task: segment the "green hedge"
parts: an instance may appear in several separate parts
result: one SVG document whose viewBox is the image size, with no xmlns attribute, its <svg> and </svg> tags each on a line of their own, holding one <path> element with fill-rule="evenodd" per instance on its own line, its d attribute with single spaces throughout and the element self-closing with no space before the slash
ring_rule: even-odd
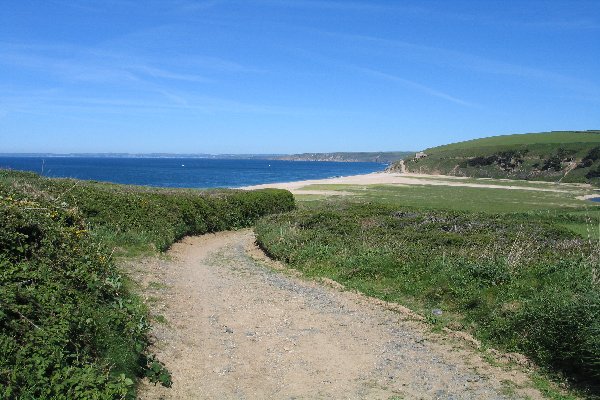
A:
<svg viewBox="0 0 600 400">
<path fill-rule="evenodd" d="M 0 398 L 15 399 L 46 398 L 94 399 L 135 398 L 135 378 L 147 375 L 153 381 L 169 385 L 169 374 L 154 357 L 146 353 L 149 326 L 144 306 L 128 287 L 127 278 L 121 274 L 111 256 L 114 245 L 125 249 L 152 242 L 157 249 L 165 249 L 182 236 L 247 226 L 265 214 L 294 209 L 293 195 L 285 191 L 226 191 L 204 192 L 150 189 L 68 180 L 46 179 L 33 174 L 0 170 Z"/>
</svg>

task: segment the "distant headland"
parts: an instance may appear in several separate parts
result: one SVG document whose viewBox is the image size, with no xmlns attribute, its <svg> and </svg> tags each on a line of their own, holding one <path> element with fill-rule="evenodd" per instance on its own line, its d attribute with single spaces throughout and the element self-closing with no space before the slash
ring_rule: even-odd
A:
<svg viewBox="0 0 600 400">
<path fill-rule="evenodd" d="M 372 162 L 391 163 L 408 156 L 415 152 L 403 151 L 397 151 L 393 152 L 342 152 L 320 153 L 284 154 L 217 154 L 195 153 L 184 154 L 170 153 L 0 153 L 0 157 L 75 157 L 98 158 L 190 158 L 213 159 L 253 159 L 276 160 L 303 161 L 321 161 L 344 162 Z"/>
</svg>

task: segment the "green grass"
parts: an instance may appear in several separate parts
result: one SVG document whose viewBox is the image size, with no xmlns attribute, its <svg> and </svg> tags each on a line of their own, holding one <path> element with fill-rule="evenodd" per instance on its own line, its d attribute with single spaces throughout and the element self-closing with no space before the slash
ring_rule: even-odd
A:
<svg viewBox="0 0 600 400">
<path fill-rule="evenodd" d="M 302 200 L 298 211 L 262 219 L 256 228 L 259 243 L 270 255 L 285 262 L 309 276 L 328 277 L 368 295 L 404 304 L 429 316 L 431 308 L 442 308 L 445 314 L 434 322 L 436 327 L 447 326 L 468 331 L 488 344 L 512 351 L 524 352 L 543 366 L 559 371 L 589 391 L 597 391 L 592 382 L 600 377 L 600 294 L 597 268 L 600 262 L 600 246 L 596 237 L 583 235 L 585 226 L 596 229 L 600 220 L 600 208 L 595 204 L 575 199 L 579 189 L 566 193 L 539 192 L 515 190 L 433 186 L 384 186 L 320 185 L 306 188 L 313 190 L 340 190 L 354 194 L 346 197 L 337 196 L 324 200 Z"/>
<path fill-rule="evenodd" d="M 573 394 L 558 390 L 545 376 L 538 374 L 533 374 L 532 378 L 535 388 L 539 390 L 544 396 L 552 400 L 578 400 L 581 396 L 585 396 L 585 393 L 581 393 Z"/>
<path fill-rule="evenodd" d="M 588 200 L 581 200 L 576 197 L 590 193 L 589 189 L 571 185 L 550 186 L 565 192 L 553 192 L 513 189 L 500 189 L 496 188 L 418 185 L 308 185 L 302 190 L 340 191 L 353 194 L 345 198 L 349 200 L 380 204 L 391 204 L 436 210 L 450 210 L 492 213 L 527 213 L 543 219 L 550 220 L 578 234 L 583 238 L 596 240 L 600 238 L 600 203 L 595 203 Z M 312 203 L 318 208 L 321 201 L 326 200 L 329 196 L 301 195 L 297 198 L 308 208 Z M 502 186 L 503 181 L 493 180 L 484 180 L 483 184 L 492 184 Z M 521 182 L 520 186 L 538 188 L 541 184 Z M 481 183 L 482 180 L 472 180 Z"/>
<path fill-rule="evenodd" d="M 586 184 L 573 182 L 565 182 L 531 181 L 514 179 L 485 177 L 481 178 L 443 175 L 404 175 L 403 178 L 410 180 L 439 181 L 444 182 L 455 182 L 479 185 L 512 186 L 519 187 L 548 189 L 559 190 L 578 190 L 592 193 L 591 192 L 593 188 Z"/>
<path fill-rule="evenodd" d="M 294 208 L 294 199 L 289 192 L 277 190 L 247 192 L 239 191 L 223 191 L 203 192 L 153 189 L 60 179 L 46 179 L 34 174 L 0 170 L 0 399 L 46 399 L 55 398 L 108 399 L 135 398 L 135 381 L 144 375 L 154 382 L 170 385 L 170 375 L 159 361 L 147 351 L 149 323 L 146 307 L 132 289 L 132 284 L 114 262 L 114 254 L 136 254 L 153 249 L 164 250 L 182 236 L 247 226 L 268 213 L 288 211 Z M 158 322 L 166 322 L 158 316 Z"/>
<path fill-rule="evenodd" d="M 451 150 L 467 150 L 476 147 L 516 146 L 521 145 L 544 144 L 588 143 L 595 143 L 600 144 L 600 131 L 555 131 L 551 132 L 505 135 L 489 137 L 449 144 L 425 150 L 432 153 Z"/>
<path fill-rule="evenodd" d="M 473 140 L 430 148 L 424 151 L 429 156 L 418 161 L 408 157 L 404 159 L 407 170 L 413 172 L 485 178 L 505 178 L 531 180 L 571 182 L 600 184 L 600 131 L 574 131 L 570 132 L 554 132 L 499 136 Z M 397 163 L 394 168 L 400 168 Z"/>
<path fill-rule="evenodd" d="M 354 196 L 366 201 L 389 203 L 430 208 L 490 212 L 522 212 L 536 210 L 584 209 L 595 210 L 600 206 L 586 200 L 580 200 L 576 197 L 588 192 L 584 190 L 567 190 L 563 193 L 559 192 L 491 188 L 423 185 L 310 185 L 303 188 L 303 190 L 314 190 L 351 192 Z M 492 184 L 496 184 L 496 182 L 485 181 Z"/>
</svg>

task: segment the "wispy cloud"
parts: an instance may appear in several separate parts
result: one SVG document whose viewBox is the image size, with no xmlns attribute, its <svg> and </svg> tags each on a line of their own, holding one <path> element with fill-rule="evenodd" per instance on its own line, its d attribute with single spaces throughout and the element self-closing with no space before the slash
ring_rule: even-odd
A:
<svg viewBox="0 0 600 400">
<path fill-rule="evenodd" d="M 104 0 L 101 2 L 93 2 L 82 0 L 46 0 L 61 7 L 74 9 L 86 12 L 95 13 L 118 9 L 136 9 L 140 7 L 140 2 L 135 0 Z M 166 2 L 158 0 L 146 0 L 143 5 L 147 10 L 150 9 L 159 12 L 171 11 L 172 12 L 188 12 L 201 11 L 213 8 L 223 3 L 223 0 L 174 0 Z"/>
<path fill-rule="evenodd" d="M 457 7 L 441 7 L 431 3 L 423 2 L 415 2 L 411 4 L 404 2 L 355 1 L 315 0 L 255 0 L 254 4 L 285 8 L 294 8 L 312 10 L 329 10 L 337 12 L 356 12 L 391 13 L 391 15 L 423 19 L 428 21 L 446 23 L 450 21 L 483 25 L 510 26 L 516 28 L 551 30 L 587 30 L 600 29 L 600 20 L 590 15 L 586 15 L 581 13 L 570 16 L 563 12 L 553 14 L 543 7 L 543 12 L 532 15 L 522 15 L 500 16 L 496 14 L 492 15 L 485 8 L 480 12 L 475 12 L 470 9 L 461 10 Z M 566 9 L 573 10 L 572 6 L 567 2 Z"/>
<path fill-rule="evenodd" d="M 115 52 L 109 52 L 96 49 L 89 49 L 66 46 L 62 47 L 54 46 L 17 46 L 0 43 L 0 64 L 11 64 L 19 67 L 42 70 L 56 74 L 67 78 L 84 80 L 88 77 L 93 80 L 98 80 L 104 75 L 107 81 L 118 79 L 130 80 L 134 78 L 150 77 L 193 82 L 211 82 L 215 80 L 197 74 L 180 72 L 182 64 L 190 69 L 196 69 L 201 68 L 224 71 L 251 71 L 239 64 L 214 58 L 207 58 L 192 65 L 188 62 L 177 63 L 179 68 L 174 69 L 169 63 L 162 62 L 163 66 L 158 66 L 157 62 L 143 57 Z"/>
<path fill-rule="evenodd" d="M 5 115 L 13 112 L 38 114 L 44 110 L 66 114 L 71 112 L 120 114 L 129 113 L 156 113 L 178 111 L 193 113 L 225 113 L 294 115 L 323 112 L 318 110 L 246 102 L 202 95 L 208 87 L 214 89 L 219 80 L 243 73 L 260 73 L 265 72 L 237 62 L 216 57 L 195 54 L 189 57 L 170 57 L 163 60 L 137 54 L 126 54 L 121 51 L 99 47 L 88 48 L 70 45 L 31 43 L 24 44 L 0 42 L 0 68 L 16 71 L 34 71 L 39 78 L 36 88 L 50 87 L 60 88 L 55 90 L 39 90 L 24 96 L 18 93 L 26 93 L 28 88 L 34 89 L 26 84 L 9 96 L 6 90 L 0 97 L 0 104 Z"/>
<path fill-rule="evenodd" d="M 204 77 L 196 75 L 177 73 L 162 69 L 146 65 L 132 65 L 125 67 L 127 69 L 138 72 L 138 73 L 157 78 L 161 78 L 173 80 L 178 80 L 192 82 L 199 82 L 204 83 L 211 82 L 215 81 Z"/>
<path fill-rule="evenodd" d="M 581 12 L 577 14 L 569 16 L 564 9 L 557 13 L 548 12 L 545 2 L 539 2 L 544 6 L 534 14 L 514 14 L 509 16 L 505 16 L 484 12 L 476 13 L 465 11 L 437 10 L 431 9 L 430 17 L 440 20 L 448 21 L 452 21 L 489 26 L 496 26 L 509 27 L 517 29 L 532 29 L 546 31 L 587 30 L 591 30 L 600 29 L 600 20 L 592 14 Z M 577 9 L 567 2 L 566 9 L 572 11 Z"/>
<path fill-rule="evenodd" d="M 363 67 L 353 66 L 352 68 L 358 71 L 362 72 L 371 76 L 383 79 L 400 84 L 404 86 L 412 88 L 432 96 L 465 106 L 474 107 L 479 107 L 478 105 L 458 98 L 428 86 L 391 74 L 386 73 L 372 69 Z"/>
<path fill-rule="evenodd" d="M 298 116 L 321 115 L 330 112 L 326 110 L 288 106 L 284 106 L 245 102 L 211 96 L 193 95 L 170 92 L 165 93 L 165 97 L 169 97 L 171 101 L 161 101 L 160 99 L 144 97 L 129 97 L 89 96 L 64 94 L 61 90 L 49 90 L 25 92 L 13 92 L 5 89 L 0 97 L 0 109 L 6 114 L 11 113 L 34 114 L 63 115 L 67 117 L 71 114 L 81 113 L 98 115 L 109 114 L 131 115 L 129 116 L 163 113 L 181 112 L 190 115 L 195 113 L 206 114 L 229 113 L 238 114 L 274 115 Z"/>
<path fill-rule="evenodd" d="M 89 2 L 85 2 L 74 0 L 70 1 L 64 0 L 46 0 L 50 3 L 61 7 L 65 7 L 89 12 L 96 12 L 102 9 L 101 7 L 101 3 L 92 4 Z"/>
<path fill-rule="evenodd" d="M 435 97 L 457 104 L 470 107 L 481 107 L 480 105 L 464 100 L 427 85 L 396 75 L 360 65 L 344 61 L 303 49 L 294 49 L 295 53 L 318 62 L 325 63 L 336 67 L 361 73 L 375 78 L 382 79 L 393 82 L 429 95 Z"/>
<path fill-rule="evenodd" d="M 565 19 L 563 20 L 555 19 L 536 21 L 532 20 L 526 21 L 514 21 L 513 24 L 524 27 L 526 27 L 559 30 L 595 30 L 600 29 L 600 21 L 587 18 L 580 18 L 576 19 Z M 509 20 L 507 24 L 511 23 Z"/>
<path fill-rule="evenodd" d="M 224 1 L 220 0 L 191 1 L 187 0 L 180 0 L 172 2 L 173 5 L 177 11 L 185 12 L 189 12 L 202 11 L 213 8 L 220 5 L 224 3 Z"/>
<path fill-rule="evenodd" d="M 398 40 L 385 39 L 366 35 L 357 35 L 326 32 L 320 32 L 325 35 L 351 41 L 355 51 L 357 42 L 362 42 L 368 45 L 367 51 L 372 52 L 379 51 L 387 57 L 412 58 L 428 64 L 435 64 L 445 67 L 451 67 L 470 71 L 532 79 L 555 85 L 575 91 L 586 93 L 596 92 L 595 85 L 582 79 L 538 68 L 495 60 L 464 52 Z M 375 46 L 379 46 L 380 51 Z"/>
<path fill-rule="evenodd" d="M 257 0 L 254 4 L 291 8 L 322 9 L 327 9 L 337 11 L 361 11 L 380 12 L 397 10 L 416 12 L 421 12 L 423 9 L 419 7 L 411 7 L 398 4 L 385 4 L 369 1 L 336 1 L 302 0 Z"/>
<path fill-rule="evenodd" d="M 47 78 L 51 76 L 66 81 L 114 82 L 118 83 L 140 81 L 144 75 L 156 77 L 181 80 L 181 79 L 203 81 L 201 78 L 188 76 L 174 72 L 167 71 L 153 66 L 130 62 L 133 61 L 126 56 L 108 58 L 92 57 L 84 51 L 70 51 L 68 55 L 50 51 L 36 51 L 32 49 L 23 51 L 11 49 L 0 45 L 0 64 L 8 65 L 20 68 L 36 70 Z"/>
<path fill-rule="evenodd" d="M 195 55 L 179 59 L 177 63 L 180 67 L 195 68 L 224 73 L 265 73 L 270 71 L 264 69 L 251 66 L 244 65 L 240 63 L 216 57 Z"/>
<path fill-rule="evenodd" d="M 215 84 L 222 74 L 241 73 L 256 71 L 235 62 L 214 57 L 197 56 L 185 58 L 175 64 L 168 61 L 161 63 L 147 57 L 143 57 L 95 48 L 85 48 L 67 45 L 17 44 L 0 42 L 0 65 L 19 70 L 33 70 L 49 85 L 61 86 L 68 85 L 72 90 L 89 88 L 95 90 L 101 85 L 103 90 L 112 85 L 117 92 L 136 90 L 148 93 L 157 93 L 169 101 L 179 105 L 188 104 L 185 95 L 175 94 L 183 88 L 190 93 L 200 91 L 207 84 Z M 197 74 L 198 69 L 210 75 L 218 74 L 213 78 Z M 192 86 L 178 84 L 179 82 L 190 83 Z"/>
</svg>

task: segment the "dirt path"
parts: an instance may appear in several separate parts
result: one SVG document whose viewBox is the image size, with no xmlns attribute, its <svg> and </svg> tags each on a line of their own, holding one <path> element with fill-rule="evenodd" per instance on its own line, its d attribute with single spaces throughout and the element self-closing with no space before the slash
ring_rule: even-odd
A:
<svg viewBox="0 0 600 400">
<path fill-rule="evenodd" d="M 443 335 L 430 333 L 426 325 L 414 319 L 409 312 L 392 311 L 379 302 L 329 284 L 310 282 L 280 270 L 260 259 L 261 253 L 255 246 L 253 232 L 246 230 L 188 238 L 175 245 L 166 259 L 145 259 L 131 267 L 144 286 L 152 309 L 166 318 L 167 324 L 154 324 L 155 351 L 173 374 L 173 388 L 167 389 L 146 383 L 141 386 L 140 399 L 471 399 L 542 398 L 533 388 L 524 373 L 490 365 L 482 360 L 482 354 L 468 347 L 465 342 Z"/>
</svg>

